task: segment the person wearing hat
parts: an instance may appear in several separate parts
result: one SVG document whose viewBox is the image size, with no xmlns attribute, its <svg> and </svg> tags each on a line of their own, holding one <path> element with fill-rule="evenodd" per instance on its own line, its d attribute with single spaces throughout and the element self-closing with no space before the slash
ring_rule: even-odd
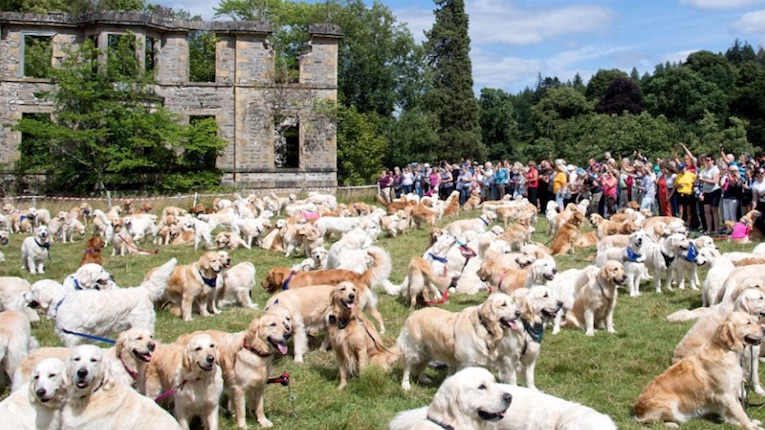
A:
<svg viewBox="0 0 765 430">
<path fill-rule="evenodd" d="M 737 165 L 732 164 L 728 166 L 725 174 L 721 179 L 723 216 L 723 226 L 726 221 L 737 222 L 738 218 L 738 209 L 743 193 L 743 182 Z"/>
</svg>

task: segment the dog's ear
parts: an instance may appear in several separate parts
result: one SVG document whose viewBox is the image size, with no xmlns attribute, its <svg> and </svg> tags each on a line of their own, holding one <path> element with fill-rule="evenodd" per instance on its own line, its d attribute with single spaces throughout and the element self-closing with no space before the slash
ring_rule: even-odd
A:
<svg viewBox="0 0 765 430">
<path fill-rule="evenodd" d="M 502 305 L 503 299 L 491 297 L 481 305 L 478 312 L 484 324 L 486 324 L 487 328 L 494 337 L 501 337 L 503 333 L 502 328 L 499 321 L 500 317 L 497 308 Z"/>
<path fill-rule="evenodd" d="M 453 376 L 446 379 L 436 393 L 431 404 L 427 410 L 427 416 L 435 421 L 448 423 L 457 421 L 462 422 L 457 415 L 464 413 L 475 413 L 472 411 L 464 411 L 465 407 L 465 402 L 461 386 L 460 388 L 459 378 Z"/>
<path fill-rule="evenodd" d="M 741 350 L 743 347 L 743 343 L 736 338 L 736 330 L 735 323 L 729 321 L 725 321 L 718 327 L 717 332 L 717 337 L 719 340 L 727 349 L 735 351 Z"/>
<path fill-rule="evenodd" d="M 115 343 L 115 353 L 117 357 L 121 357 L 123 351 L 126 343 L 128 339 L 127 331 L 122 331 L 118 336 Z"/>
<path fill-rule="evenodd" d="M 195 368 L 192 350 L 190 345 L 186 345 L 182 351 L 182 365 L 184 369 L 193 369 Z"/>
</svg>

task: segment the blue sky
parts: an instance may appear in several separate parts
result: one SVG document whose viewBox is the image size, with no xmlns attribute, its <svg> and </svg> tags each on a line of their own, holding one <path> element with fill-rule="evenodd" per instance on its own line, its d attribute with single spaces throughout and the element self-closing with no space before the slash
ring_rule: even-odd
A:
<svg viewBox="0 0 765 430">
<path fill-rule="evenodd" d="M 699 50 L 723 52 L 731 46 L 736 38 L 747 41 L 756 49 L 765 43 L 765 0 L 474 0 L 465 0 L 470 21 L 471 51 L 475 89 L 484 87 L 501 88 L 514 94 L 527 86 L 534 88 L 538 72 L 545 76 L 556 76 L 564 82 L 579 73 L 586 82 L 599 69 L 617 68 L 629 73 L 634 65 L 641 74 L 653 71 L 656 63 L 683 61 L 689 53 Z M 399 22 L 406 23 L 417 41 L 424 39 L 423 32 L 432 26 L 434 2 L 430 0 L 379 0 L 393 11 Z M 158 0 L 160 4 L 202 15 L 206 19 L 211 19 L 217 1 L 189 0 Z"/>
</svg>

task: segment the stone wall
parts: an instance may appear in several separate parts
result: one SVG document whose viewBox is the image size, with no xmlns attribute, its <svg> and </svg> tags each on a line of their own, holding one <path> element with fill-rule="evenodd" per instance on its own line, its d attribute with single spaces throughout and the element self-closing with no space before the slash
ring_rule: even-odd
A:
<svg viewBox="0 0 765 430">
<path fill-rule="evenodd" d="M 77 17 L 60 14 L 37 15 L 2 12 L 0 16 L 0 124 L 7 126 L 0 128 L 0 164 L 17 160 L 21 135 L 9 128 L 26 112 L 51 112 L 54 106 L 46 99 L 36 97 L 55 90 L 47 80 L 23 77 L 23 38 L 25 34 L 49 34 L 53 36 L 53 65 L 59 65 L 67 46 L 81 42 L 89 37 L 96 37 L 99 47 L 105 48 L 109 34 L 123 34 L 129 31 L 138 36 L 137 56 L 144 59 L 144 38 L 157 38 L 156 66 L 157 94 L 163 98 L 166 107 L 180 114 L 185 122 L 192 116 L 214 116 L 218 123 L 219 135 L 229 143 L 217 161 L 217 166 L 224 171 L 223 184 L 243 189 L 336 187 L 336 128 L 330 117 L 314 107 L 318 102 L 337 99 L 337 59 L 340 30 L 331 24 L 310 25 L 310 49 L 300 58 L 300 83 L 288 84 L 274 82 L 274 55 L 267 40 L 273 30 L 269 23 L 259 22 L 181 21 L 134 13 L 105 12 Z M 189 31 L 214 31 L 217 37 L 215 82 L 189 82 Z M 275 168 L 274 117 L 289 115 L 300 123 L 299 166 L 292 168 Z"/>
</svg>

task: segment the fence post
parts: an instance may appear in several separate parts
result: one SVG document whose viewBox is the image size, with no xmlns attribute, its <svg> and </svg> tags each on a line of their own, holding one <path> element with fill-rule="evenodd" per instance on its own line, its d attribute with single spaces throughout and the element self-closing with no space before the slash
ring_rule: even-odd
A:
<svg viewBox="0 0 765 430">
<path fill-rule="evenodd" d="M 110 190 L 107 190 L 107 204 L 110 211 L 112 207 L 112 203 Z"/>
</svg>

